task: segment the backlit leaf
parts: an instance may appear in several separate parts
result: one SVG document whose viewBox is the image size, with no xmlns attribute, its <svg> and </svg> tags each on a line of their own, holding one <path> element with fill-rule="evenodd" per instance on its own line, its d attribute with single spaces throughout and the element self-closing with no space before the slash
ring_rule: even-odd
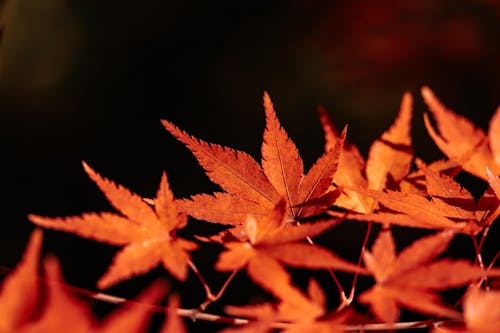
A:
<svg viewBox="0 0 500 333">
<path fill-rule="evenodd" d="M 196 195 L 187 200 L 182 200 L 179 206 L 181 210 L 196 218 L 211 222 L 227 224 L 240 225 L 246 221 L 246 214 L 259 215 L 263 212 L 271 213 L 274 207 L 283 200 L 286 202 L 287 220 L 291 222 L 322 213 L 335 201 L 338 195 L 327 195 L 332 192 L 331 184 L 338 167 L 340 153 L 345 136 L 345 132 L 330 151 L 325 152 L 305 175 L 302 160 L 295 145 L 278 121 L 271 99 L 266 91 L 263 98 L 266 117 L 266 124 L 262 146 L 262 169 L 255 160 L 246 153 L 199 140 L 181 130 L 167 120 L 162 120 L 163 127 L 189 148 L 212 181 L 220 186 L 226 192 L 213 194 L 215 196 Z"/>
<path fill-rule="evenodd" d="M 77 216 L 51 218 L 32 214 L 28 218 L 35 224 L 49 228 L 74 233 L 80 236 L 115 245 L 124 245 L 123 249 L 117 254 L 108 270 L 97 283 L 98 287 L 103 289 L 136 275 L 148 272 L 159 264 L 163 265 L 173 276 L 182 281 L 186 279 L 189 253 L 198 247 L 195 243 L 175 236 L 176 231 L 186 225 L 186 216 L 178 212 L 174 198 L 168 184 L 166 173 L 162 175 L 157 195 L 153 201 L 155 205 L 152 207 L 139 196 L 131 192 L 127 189 L 99 175 L 85 163 L 83 163 L 85 171 L 96 183 L 110 201 L 123 215 L 112 213 L 89 213 Z"/>
<path fill-rule="evenodd" d="M 491 145 L 498 149 L 498 135 L 492 132 L 488 135 L 481 129 L 475 126 L 471 121 L 464 117 L 456 114 L 452 111 L 446 108 L 438 99 L 430 88 L 424 86 L 422 89 L 422 96 L 430 111 L 435 119 L 438 132 L 433 127 L 427 114 L 424 115 L 425 124 L 429 134 L 441 151 L 450 159 L 456 161 L 462 165 L 464 170 L 476 176 L 485 180 L 487 179 L 484 168 L 487 164 L 494 172 L 499 172 L 500 164 L 495 163 L 497 158 L 492 154 Z M 497 126 L 498 119 L 495 116 L 489 128 L 494 131 Z M 495 143 L 489 141 L 489 137 L 492 137 Z"/>
<path fill-rule="evenodd" d="M 364 258 L 367 269 L 372 272 L 377 285 L 362 293 L 359 297 L 360 302 L 369 304 L 373 312 L 379 320 L 391 323 L 399 320 L 399 308 L 403 307 L 417 312 L 452 318 L 459 318 L 458 312 L 443 303 L 436 291 L 459 287 L 478 280 L 485 276 L 498 276 L 500 270 L 491 270 L 487 272 L 467 261 L 446 259 L 434 261 L 448 246 L 455 234 L 451 231 L 442 231 L 419 239 L 402 251 L 398 256 L 394 257 L 394 243 L 389 230 L 382 230 L 374 244 L 371 251 L 366 252 Z"/>
</svg>

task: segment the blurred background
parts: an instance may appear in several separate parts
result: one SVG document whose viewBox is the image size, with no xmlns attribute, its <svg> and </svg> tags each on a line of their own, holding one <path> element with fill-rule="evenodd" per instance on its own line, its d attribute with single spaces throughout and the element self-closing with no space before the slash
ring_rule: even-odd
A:
<svg viewBox="0 0 500 333">
<path fill-rule="evenodd" d="M 163 129 L 159 119 L 167 119 L 200 138 L 248 152 L 259 160 L 264 120 L 262 93 L 268 91 L 275 105 L 280 121 L 297 145 L 307 168 L 322 153 L 324 144 L 316 110 L 319 105 L 325 106 L 337 126 L 349 125 L 348 139 L 357 145 L 365 156 L 370 145 L 394 120 L 403 92 L 413 92 L 415 100 L 414 138 L 416 154 L 427 161 L 442 157 L 429 138 L 423 125 L 422 114 L 426 109 L 418 93 L 422 85 L 429 85 L 447 106 L 471 119 L 484 129 L 500 101 L 500 2 L 496 0 L 324 1 L 222 1 L 202 3 L 193 1 L 149 0 L 140 1 L 8 0 L 2 2 L 0 56 L 0 99 L 3 191 L 3 213 L 0 245 L 1 265 L 13 267 L 20 257 L 32 226 L 25 217 L 29 213 L 58 216 L 111 209 L 95 185 L 88 179 L 81 166 L 82 159 L 105 176 L 144 196 L 154 196 L 162 170 L 167 172 L 174 192 L 179 197 L 217 189 L 208 179 L 187 149 Z M 55 253 L 62 260 L 68 282 L 91 289 L 115 253 L 115 248 L 65 234 L 47 231 L 45 251 Z M 335 249 L 346 257 L 355 258 L 363 236 L 364 224 L 360 232 L 352 231 L 351 237 L 338 237 Z M 201 254 L 201 262 L 209 266 L 217 258 Z"/>
</svg>

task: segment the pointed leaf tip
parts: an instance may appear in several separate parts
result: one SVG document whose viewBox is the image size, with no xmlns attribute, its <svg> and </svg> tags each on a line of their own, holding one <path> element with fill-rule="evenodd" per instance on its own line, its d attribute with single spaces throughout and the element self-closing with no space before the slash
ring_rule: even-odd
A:
<svg viewBox="0 0 500 333">
<path fill-rule="evenodd" d="M 28 252 L 32 252 L 36 253 L 36 257 L 38 257 L 41 250 L 43 239 L 43 230 L 39 228 L 35 228 L 32 232 L 29 239 L 28 244 L 28 248 L 29 248 Z"/>
<path fill-rule="evenodd" d="M 348 128 L 348 124 L 346 124 L 342 130 L 341 134 L 340 141 L 341 142 L 343 143 L 345 141 L 347 133 Z"/>
<path fill-rule="evenodd" d="M 274 108 L 274 106 L 270 96 L 267 91 L 264 91 L 263 98 L 263 103 L 266 114 L 267 113 L 275 114 Z"/>
<path fill-rule="evenodd" d="M 500 180 L 497 175 L 494 174 L 488 166 L 486 166 L 486 170 L 487 178 L 489 184 L 492 189 L 497 197 L 498 198 L 500 199 Z"/>
<path fill-rule="evenodd" d="M 435 98 L 435 94 L 434 93 L 429 87 L 424 85 L 421 89 L 421 93 L 424 99 L 430 99 Z"/>
<path fill-rule="evenodd" d="M 89 170 L 93 170 L 92 169 L 85 160 L 82 160 L 81 162 L 84 169 L 88 174 Z"/>
<path fill-rule="evenodd" d="M 37 228 L 32 231 L 20 261 L 16 266 L 2 282 L 0 288 L 0 331 L 5 332 L 11 332 L 16 331 L 15 329 L 29 321 L 33 318 L 40 301 L 40 293 L 38 281 L 35 277 L 38 275 L 40 254 L 42 245 L 43 235 L 42 229 Z"/>
<path fill-rule="evenodd" d="M 271 103 L 271 99 L 269 94 L 267 90 L 264 90 L 263 95 L 263 100 L 265 104 L 267 103 Z"/>
</svg>

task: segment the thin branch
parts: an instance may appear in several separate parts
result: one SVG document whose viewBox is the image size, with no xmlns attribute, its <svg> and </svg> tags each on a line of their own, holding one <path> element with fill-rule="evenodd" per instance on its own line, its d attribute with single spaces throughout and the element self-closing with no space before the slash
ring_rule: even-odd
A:
<svg viewBox="0 0 500 333">
<path fill-rule="evenodd" d="M 420 329 L 429 328 L 434 322 L 434 320 L 424 320 L 422 321 L 387 323 L 362 324 L 354 325 L 341 325 L 344 331 L 348 331 L 352 332 L 359 331 L 382 331 L 393 330 Z M 194 321 L 199 320 L 230 325 L 244 325 L 252 322 L 251 320 L 240 318 L 218 315 L 199 311 L 198 309 L 191 309 L 177 308 L 177 314 L 182 317 L 188 318 Z M 102 293 L 93 293 L 83 289 L 75 288 L 73 289 L 76 290 L 85 294 L 85 295 L 97 300 L 117 305 L 127 303 L 137 303 L 127 299 Z M 293 323 L 283 322 L 273 322 L 270 328 L 281 329 L 288 328 L 294 325 Z M 156 312 L 164 312 L 164 308 L 159 306 L 144 304 Z"/>
<path fill-rule="evenodd" d="M 404 322 L 399 322 L 390 324 L 386 323 L 363 324 L 355 325 L 343 325 L 342 327 L 344 331 L 356 332 L 373 331 L 388 331 L 395 330 L 418 329 L 428 329 L 435 322 L 432 320 L 426 320 L 422 321 Z"/>
<path fill-rule="evenodd" d="M 125 298 L 100 292 L 96 292 L 82 288 L 69 285 L 64 283 L 60 283 L 63 287 L 72 292 L 91 299 L 110 304 L 119 305 L 127 304 L 134 305 L 138 305 L 149 308 L 150 312 L 165 314 L 165 307 L 159 305 L 143 303 Z M 349 325 L 341 325 L 343 331 L 354 332 L 379 331 L 414 329 L 421 329 L 428 328 L 438 321 L 430 320 L 407 322 L 399 322 L 390 324 L 384 323 Z M 194 321 L 198 320 L 236 326 L 248 324 L 253 321 L 247 319 L 225 316 L 203 312 L 196 308 L 192 309 L 178 308 L 177 315 Z M 279 329 L 289 328 L 295 324 L 287 322 L 273 322 L 269 327 Z M 7 275 L 12 269 L 4 266 L 0 266 L 0 275 Z M 221 290 L 227 287 L 230 282 L 226 282 Z M 233 272 L 231 276 L 233 276 L 237 273 Z"/>
</svg>

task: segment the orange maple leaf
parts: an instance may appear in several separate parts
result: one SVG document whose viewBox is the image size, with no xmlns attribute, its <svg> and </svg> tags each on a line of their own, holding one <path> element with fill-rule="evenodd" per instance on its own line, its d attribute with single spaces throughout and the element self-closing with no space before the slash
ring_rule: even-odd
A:
<svg viewBox="0 0 500 333">
<path fill-rule="evenodd" d="M 66 290 L 63 277 L 58 263 L 55 258 L 46 258 L 44 261 L 48 288 L 45 305 L 38 320 L 22 329 L 19 333 L 64 332 L 85 333 L 89 332 L 104 333 L 125 333 L 146 332 L 150 324 L 150 318 L 153 313 L 150 307 L 158 302 L 166 294 L 167 286 L 163 281 L 157 281 L 145 289 L 140 295 L 109 313 L 102 319 L 98 320 L 88 304 Z M 186 327 L 176 312 L 179 302 L 178 297 L 174 295 L 169 298 L 169 303 L 165 311 L 166 317 L 159 333 L 186 333 Z"/>
<path fill-rule="evenodd" d="M 370 214 L 347 214 L 345 218 L 364 221 L 372 221 L 382 223 L 389 223 L 403 226 L 436 229 L 452 229 L 473 235 L 477 234 L 485 227 L 490 226 L 500 214 L 499 201 L 492 192 L 491 188 L 485 191 L 477 202 L 471 194 L 451 177 L 425 166 L 421 165 L 420 171 L 425 175 L 425 192 L 421 194 L 392 191 L 379 191 L 359 189 L 358 191 L 375 199 L 389 210 L 382 208 Z M 492 184 L 496 181 L 492 179 Z"/>
<path fill-rule="evenodd" d="M 459 321 L 443 321 L 436 323 L 435 327 L 431 333 L 497 333 L 500 326 L 500 291 L 496 290 L 482 290 L 477 286 L 471 286 L 465 295 L 462 307 L 463 319 Z"/>
<path fill-rule="evenodd" d="M 39 282 L 36 277 L 39 275 L 39 260 L 43 235 L 42 230 L 38 229 L 31 234 L 22 259 L 17 265 L 15 269 L 6 277 L 2 284 L 0 291 L 0 333 L 9 333 L 14 332 L 34 319 L 36 311 L 40 304 L 40 289 Z"/>
<path fill-rule="evenodd" d="M 64 332 L 69 331 L 77 333 L 97 332 L 101 333 L 142 332 L 146 330 L 149 325 L 149 318 L 152 314 L 147 305 L 156 303 L 162 298 L 166 291 L 166 285 L 162 282 L 154 283 L 130 303 L 134 305 L 123 305 L 100 320 L 95 317 L 89 304 L 78 298 L 67 290 L 64 281 L 59 264 L 55 258 L 49 257 L 44 260 L 45 272 L 45 278 L 47 282 L 46 300 L 39 319 L 23 327 L 19 332 L 24 333 L 57 332 Z"/>
<path fill-rule="evenodd" d="M 246 153 L 199 140 L 191 136 L 166 120 L 161 121 L 167 130 L 190 149 L 211 180 L 222 188 L 225 192 L 217 192 L 212 195 L 200 194 L 178 201 L 179 208 L 194 217 L 206 221 L 234 225 L 242 224 L 249 214 L 256 216 L 268 214 L 284 198 L 287 204 L 287 217 L 290 222 L 322 213 L 330 206 L 339 194 L 336 190 L 331 190 L 330 186 L 338 165 L 339 155 L 345 135 L 345 131 L 334 147 L 319 158 L 305 176 L 303 162 L 296 147 L 278 121 L 269 95 L 265 93 L 263 98 L 266 117 L 266 126 L 262 148 L 262 167 L 250 156 Z"/>
<path fill-rule="evenodd" d="M 306 297 L 305 295 L 303 302 L 307 303 L 309 309 L 315 309 L 312 311 L 308 311 L 303 307 L 297 307 L 297 304 L 284 299 L 277 303 L 266 303 L 254 305 L 240 306 L 226 306 L 225 311 L 234 316 L 250 318 L 260 324 L 263 332 L 267 332 L 272 326 L 273 322 L 279 321 L 290 323 L 280 332 L 287 333 L 336 333 L 345 332 L 342 325 L 349 315 L 348 311 L 329 315 L 326 310 L 326 296 L 316 280 L 310 278 Z"/>
<path fill-rule="evenodd" d="M 424 121 L 429 134 L 437 146 L 448 158 L 461 164 L 464 170 L 484 180 L 488 180 L 485 170 L 486 165 L 496 174 L 500 174 L 500 107 L 498 107 L 489 124 L 489 129 L 487 134 L 480 128 L 476 127 L 471 121 L 464 117 L 459 115 L 448 109 L 441 103 L 429 87 L 423 86 L 422 93 L 423 98 L 434 118 L 439 133 L 435 130 L 431 123 L 428 115 L 424 113 Z"/>
<path fill-rule="evenodd" d="M 460 318 L 460 313 L 442 303 L 437 291 L 459 287 L 486 276 L 500 276 L 500 269 L 492 269 L 487 272 L 465 260 L 460 259 L 456 260 L 447 259 L 433 260 L 446 250 L 455 233 L 450 230 L 442 231 L 416 240 L 397 255 L 395 248 L 395 243 L 390 229 L 383 229 L 379 234 L 370 251 L 366 251 L 363 258 L 367 268 L 372 274 L 376 282 L 375 286 L 364 292 L 358 297 L 359 301 L 370 305 L 373 314 L 381 321 L 392 323 L 398 320 L 401 306 L 416 312 L 451 318 Z"/>
<path fill-rule="evenodd" d="M 180 305 L 180 299 L 178 295 L 171 295 L 169 298 L 166 310 L 166 318 L 159 333 L 187 333 L 187 328 L 184 322 L 181 317 L 177 314 L 177 310 Z"/>
<path fill-rule="evenodd" d="M 125 247 L 116 256 L 105 274 L 99 279 L 97 286 L 101 289 L 105 288 L 136 275 L 147 272 L 161 263 L 176 278 L 182 281 L 186 279 L 189 256 L 189 252 L 197 248 L 197 244 L 176 236 L 176 231 L 184 227 L 187 222 L 187 216 L 179 213 L 165 173 L 163 173 L 153 208 L 140 197 L 127 189 L 99 175 L 84 162 L 84 169 L 106 196 L 109 201 L 122 215 L 108 212 L 98 213 L 87 213 L 80 216 L 58 217 L 43 217 L 38 215 L 30 214 L 29 219 L 37 225 L 53 229 L 74 233 L 80 236 L 93 239 L 97 241 Z"/>
<path fill-rule="evenodd" d="M 285 204 L 283 202 L 274 209 L 273 214 L 256 217 L 250 215 L 244 225 L 225 231 L 225 235 L 217 239 L 228 249 L 219 255 L 215 268 L 220 271 L 233 271 L 245 268 L 247 273 L 252 280 L 278 299 L 285 300 L 289 303 L 295 304 L 297 308 L 302 307 L 303 311 L 319 311 L 310 308 L 310 304 L 299 290 L 291 285 L 291 278 L 287 271 L 283 268 L 282 264 L 293 267 L 311 269 L 338 269 L 343 271 L 367 273 L 364 269 L 357 266 L 338 257 L 325 248 L 315 245 L 298 242 L 308 237 L 313 237 L 323 232 L 337 223 L 337 221 L 318 221 L 314 223 L 306 223 L 298 225 L 291 225 L 286 223 L 285 210 Z"/>
<path fill-rule="evenodd" d="M 101 319 L 97 318 L 89 304 L 73 294 L 70 288 L 65 284 L 59 263 L 55 257 L 49 256 L 43 260 L 45 275 L 39 275 L 39 265 L 43 234 L 41 229 L 35 229 L 32 233 L 22 259 L 15 268 L 2 283 L 0 294 L 0 332 L 5 333 L 17 332 L 22 333 L 64 332 L 85 333 L 89 332 L 110 333 L 128 333 L 145 331 L 149 324 L 149 317 L 153 314 L 148 306 L 157 303 L 165 294 L 167 289 L 165 283 L 161 281 L 155 282 L 137 297 L 127 304 L 121 305 Z M 168 329 L 173 326 L 168 322 L 179 322 L 179 318 L 168 310 L 167 319 L 164 323 L 162 333 L 181 333 L 186 332 L 178 329 Z"/>
<path fill-rule="evenodd" d="M 490 186 L 490 187 L 495 194 L 498 199 L 500 199 L 500 178 L 496 175 L 487 167 L 486 170 L 487 178 L 488 176 L 487 180 Z"/>
<path fill-rule="evenodd" d="M 342 193 L 335 202 L 335 206 L 362 213 L 370 213 L 374 207 L 372 199 L 352 190 L 343 187 L 367 188 L 375 190 L 381 190 L 387 188 L 394 188 L 410 172 L 413 155 L 411 132 L 412 106 L 412 97 L 410 93 L 404 93 L 398 116 L 390 128 L 386 131 L 371 145 L 368 156 L 367 161 L 364 160 L 357 147 L 348 143 L 344 144 L 341 152 L 339 166 L 334 178 L 334 184 L 344 189 Z M 323 108 L 319 108 L 320 119 L 325 135 L 325 150 L 330 150 L 339 141 L 339 137 L 332 122 Z"/>
<path fill-rule="evenodd" d="M 467 292 L 464 299 L 463 308 L 463 314 L 467 329 L 464 333 L 497 333 L 500 326 L 500 291 L 494 290 L 485 291 L 475 287 L 471 287 Z"/>
</svg>

